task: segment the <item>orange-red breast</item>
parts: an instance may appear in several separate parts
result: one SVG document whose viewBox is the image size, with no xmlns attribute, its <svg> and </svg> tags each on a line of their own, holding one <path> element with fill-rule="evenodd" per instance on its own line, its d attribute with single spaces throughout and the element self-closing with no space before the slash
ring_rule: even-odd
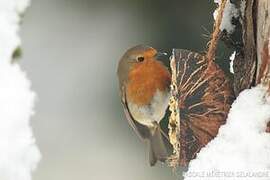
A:
<svg viewBox="0 0 270 180">
<path fill-rule="evenodd" d="M 140 137 L 148 142 L 150 147 L 149 160 L 151 166 L 156 164 L 157 160 L 164 162 L 168 156 L 168 149 L 165 142 L 166 138 L 164 138 L 159 123 L 164 116 L 168 105 L 170 94 L 170 88 L 171 76 L 168 70 L 157 58 L 160 54 L 155 49 L 148 46 L 139 45 L 132 48 L 128 49 L 119 62 L 117 71 L 122 101 L 127 120 L 138 135 Z"/>
</svg>

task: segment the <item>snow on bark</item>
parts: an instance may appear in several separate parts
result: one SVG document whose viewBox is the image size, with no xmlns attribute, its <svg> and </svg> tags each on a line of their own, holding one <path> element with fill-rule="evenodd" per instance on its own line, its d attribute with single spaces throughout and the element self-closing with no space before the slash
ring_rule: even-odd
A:
<svg viewBox="0 0 270 180">
<path fill-rule="evenodd" d="M 236 18 L 239 17 L 239 11 L 235 6 L 235 5 L 231 3 L 229 2 L 231 1 L 227 0 L 223 14 L 222 23 L 221 21 L 220 29 L 221 31 L 225 30 L 230 34 L 234 31 L 235 25 L 232 24 L 232 18 Z M 214 11 L 213 16 L 215 20 L 216 18 L 218 13 L 219 7 Z M 219 5 L 221 4 L 221 0 L 215 0 L 213 1 Z"/>
<path fill-rule="evenodd" d="M 270 175 L 270 134 L 265 132 L 267 124 L 270 119 L 270 99 L 267 92 L 267 89 L 261 85 L 258 85 L 251 89 L 245 90 L 241 93 L 233 104 L 228 116 L 226 124 L 221 127 L 216 138 L 209 143 L 206 147 L 201 150 L 196 159 L 190 162 L 188 173 L 185 173 L 185 180 L 206 179 L 216 180 L 220 179 L 224 180 L 229 179 L 245 179 L 253 180 L 257 179 L 264 180 L 269 179 Z"/>
<path fill-rule="evenodd" d="M 30 124 L 30 118 L 33 114 L 35 94 L 31 89 L 31 84 L 27 77 L 18 64 L 12 64 L 12 56 L 14 52 L 20 45 L 20 39 L 18 35 L 20 16 L 28 5 L 30 1 L 26 0 L 0 0 L 0 180 L 31 180 L 31 173 L 35 168 L 41 156 L 35 142 Z"/>
<path fill-rule="evenodd" d="M 230 59 L 230 72 L 233 74 L 234 73 L 233 64 L 235 58 L 236 52 L 235 50 L 231 55 L 229 59 Z"/>
</svg>

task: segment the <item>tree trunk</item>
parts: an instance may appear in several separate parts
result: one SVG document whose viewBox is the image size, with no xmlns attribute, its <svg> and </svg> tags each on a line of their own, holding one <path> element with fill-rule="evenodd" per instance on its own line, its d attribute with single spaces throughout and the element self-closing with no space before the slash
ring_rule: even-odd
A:
<svg viewBox="0 0 270 180">
<path fill-rule="evenodd" d="M 233 99 L 233 93 L 237 97 L 240 92 L 258 84 L 262 84 L 268 88 L 270 93 L 270 0 L 243 0 L 239 1 L 229 0 L 239 10 L 239 15 L 237 19 L 230 19 L 236 27 L 234 32 L 230 34 L 225 30 L 220 33 L 222 40 L 236 51 L 236 55 L 233 66 L 234 68 L 234 80 L 230 84 L 228 79 L 215 63 L 206 59 L 209 57 L 190 51 L 176 49 L 173 52 L 171 63 L 172 75 L 172 96 L 170 106 L 171 114 L 169 126 L 169 134 L 171 142 L 174 147 L 174 154 L 170 161 L 172 166 L 180 165 L 185 166 L 191 159 L 195 158 L 200 149 L 206 145 L 209 141 L 215 137 L 220 126 L 225 123 L 229 109 Z M 214 34 L 218 34 L 215 27 L 210 43 L 215 38 Z M 270 123 L 268 123 L 268 127 L 266 131 L 270 133 Z M 223 0 L 219 9 L 227 1 Z M 221 20 L 216 19 L 216 23 Z M 213 48 L 210 53 L 213 54 Z"/>
</svg>

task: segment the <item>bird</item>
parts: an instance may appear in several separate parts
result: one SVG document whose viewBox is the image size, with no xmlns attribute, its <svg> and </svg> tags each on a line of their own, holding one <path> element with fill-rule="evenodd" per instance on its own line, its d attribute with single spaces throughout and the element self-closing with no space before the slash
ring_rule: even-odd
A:
<svg viewBox="0 0 270 180">
<path fill-rule="evenodd" d="M 119 87 L 121 100 L 126 117 L 130 125 L 136 133 L 142 140 L 146 141 L 149 147 L 149 160 L 150 166 L 154 166 L 159 161 L 165 163 L 169 155 L 170 147 L 171 146 L 169 142 L 168 137 L 161 128 L 159 123 L 163 118 L 169 105 L 170 94 L 171 74 L 165 65 L 160 61 L 159 57 L 166 55 L 166 53 L 162 53 L 149 46 L 143 45 L 137 45 L 127 50 L 119 61 L 117 71 L 119 83 Z"/>
</svg>

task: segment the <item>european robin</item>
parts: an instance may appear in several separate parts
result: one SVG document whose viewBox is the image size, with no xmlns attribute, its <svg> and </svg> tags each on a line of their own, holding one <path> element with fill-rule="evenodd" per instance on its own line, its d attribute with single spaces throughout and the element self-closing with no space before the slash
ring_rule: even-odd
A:
<svg viewBox="0 0 270 180">
<path fill-rule="evenodd" d="M 162 162 L 166 161 L 168 154 L 168 149 L 169 149 L 165 133 L 162 130 L 159 123 L 164 116 L 169 103 L 171 75 L 167 68 L 158 60 L 158 57 L 163 54 L 151 47 L 143 45 L 139 45 L 132 48 L 128 49 L 122 57 L 119 62 L 117 71 L 119 82 L 121 99 L 126 117 L 129 123 L 140 138 L 148 142 L 150 148 L 149 161 L 151 166 L 155 165 L 158 160 Z"/>
</svg>

